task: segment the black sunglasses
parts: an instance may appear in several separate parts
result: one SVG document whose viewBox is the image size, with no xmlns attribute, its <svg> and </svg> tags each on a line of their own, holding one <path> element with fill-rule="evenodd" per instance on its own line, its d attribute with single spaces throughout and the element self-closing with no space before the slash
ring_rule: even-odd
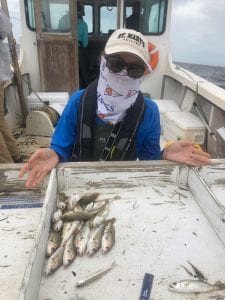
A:
<svg viewBox="0 0 225 300">
<path fill-rule="evenodd" d="M 146 69 L 145 66 L 139 63 L 127 63 L 118 55 L 105 55 L 106 63 L 106 65 L 110 71 L 114 73 L 118 73 L 125 69 L 127 70 L 127 72 L 128 76 L 134 79 L 141 78 L 143 75 Z"/>
</svg>

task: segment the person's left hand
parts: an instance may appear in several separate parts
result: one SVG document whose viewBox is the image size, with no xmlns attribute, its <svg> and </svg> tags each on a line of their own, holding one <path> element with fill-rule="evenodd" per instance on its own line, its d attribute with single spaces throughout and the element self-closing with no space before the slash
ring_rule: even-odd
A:
<svg viewBox="0 0 225 300">
<path fill-rule="evenodd" d="M 196 143 L 187 141 L 180 140 L 172 143 L 165 148 L 163 154 L 163 159 L 168 160 L 175 162 L 182 163 L 192 166 L 199 167 L 205 165 L 211 164 L 210 157 L 210 155 L 202 150 L 196 147 Z"/>
</svg>

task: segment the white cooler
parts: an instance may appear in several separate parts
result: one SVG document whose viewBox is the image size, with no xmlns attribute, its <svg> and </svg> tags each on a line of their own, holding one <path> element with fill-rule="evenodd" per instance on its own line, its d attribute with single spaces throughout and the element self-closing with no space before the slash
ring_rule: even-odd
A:
<svg viewBox="0 0 225 300">
<path fill-rule="evenodd" d="M 179 139 L 192 141 L 198 144 L 203 144 L 206 132 L 206 130 L 203 124 L 199 118 L 193 114 L 189 112 L 168 112 L 164 114 L 163 124 L 164 132 L 165 139 L 169 141 L 181 140 Z"/>
<path fill-rule="evenodd" d="M 164 115 L 167 111 L 168 112 L 180 111 L 180 109 L 176 102 L 173 100 L 155 99 L 151 100 L 156 103 L 159 109 L 160 116 L 160 120 L 161 134 L 162 134 L 164 130 L 163 129 L 163 121 Z"/>
</svg>

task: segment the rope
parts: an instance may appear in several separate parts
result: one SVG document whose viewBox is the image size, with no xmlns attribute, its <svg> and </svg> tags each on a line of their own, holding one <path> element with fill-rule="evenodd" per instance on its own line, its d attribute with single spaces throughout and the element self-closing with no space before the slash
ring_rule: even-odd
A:
<svg viewBox="0 0 225 300">
<path fill-rule="evenodd" d="M 47 114 L 49 117 L 54 127 L 55 127 L 59 118 L 59 115 L 57 111 L 53 108 L 49 106 L 46 105 L 44 106 L 39 110 Z"/>
</svg>

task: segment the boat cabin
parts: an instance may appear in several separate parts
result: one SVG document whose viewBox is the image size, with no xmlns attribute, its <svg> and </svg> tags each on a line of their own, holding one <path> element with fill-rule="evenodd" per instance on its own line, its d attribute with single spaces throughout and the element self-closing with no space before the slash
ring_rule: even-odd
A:
<svg viewBox="0 0 225 300">
<path fill-rule="evenodd" d="M 86 87 L 79 79 L 79 61 L 81 65 L 86 65 L 80 67 L 86 67 L 90 81 L 98 76 L 99 64 L 99 60 L 105 44 L 110 34 L 117 28 L 126 27 L 132 28 L 140 31 L 145 35 L 152 36 L 159 39 L 165 32 L 166 28 L 166 18 L 168 6 L 168 2 L 164 0 L 118 1 L 114 0 L 80 1 L 58 0 L 37 1 L 31 0 L 25 0 L 20 10 L 25 12 L 25 18 L 26 22 L 23 26 L 22 48 L 26 52 L 31 50 L 32 56 L 31 60 L 28 54 L 27 60 L 29 60 L 29 68 L 36 71 L 38 66 L 40 70 L 40 83 L 37 75 L 33 73 L 32 83 L 37 90 L 42 90 L 48 92 L 60 92 L 65 91 L 70 92 L 79 87 Z M 78 35 L 78 26 L 77 13 L 80 9 L 80 6 L 82 10 L 81 17 L 88 27 L 88 43 L 87 47 L 79 46 Z M 126 19 L 131 16 L 134 11 L 135 17 L 131 21 L 126 24 Z M 36 40 L 32 51 L 29 36 Z M 82 52 L 83 58 L 79 57 L 79 52 Z M 32 69 L 30 64 L 35 64 Z M 29 47 L 27 44 L 27 40 L 29 40 Z M 26 61 L 23 66 L 26 68 Z"/>
</svg>

